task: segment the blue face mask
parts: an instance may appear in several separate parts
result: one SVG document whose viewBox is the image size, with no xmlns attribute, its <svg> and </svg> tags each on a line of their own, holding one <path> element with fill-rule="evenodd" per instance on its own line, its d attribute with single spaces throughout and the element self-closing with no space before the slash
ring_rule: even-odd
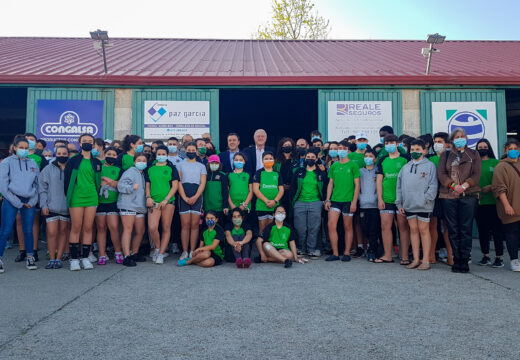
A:
<svg viewBox="0 0 520 360">
<path fill-rule="evenodd" d="M 334 158 L 338 156 L 338 150 L 330 150 L 329 152 L 329 156 L 332 158 Z"/>
<path fill-rule="evenodd" d="M 366 149 L 368 144 L 366 143 L 359 143 L 358 142 L 357 147 L 360 150 L 364 150 Z"/>
<path fill-rule="evenodd" d="M 31 140 L 28 140 L 29 149 L 31 150 L 35 149 L 35 145 L 36 145 L 35 141 Z"/>
<path fill-rule="evenodd" d="M 28 156 L 29 152 L 27 149 L 17 149 L 17 156 L 19 156 L 21 158 L 26 158 Z"/>
<path fill-rule="evenodd" d="M 137 145 L 136 149 L 134 150 L 138 153 L 141 153 L 143 151 L 144 147 L 144 146 L 142 143 L 141 145 Z"/>
<path fill-rule="evenodd" d="M 142 171 L 142 170 L 146 169 L 147 165 L 147 163 L 145 162 L 136 162 L 135 166 L 137 169 Z"/>
<path fill-rule="evenodd" d="M 159 163 L 165 163 L 167 160 L 167 156 L 165 155 L 158 155 L 156 158 Z"/>
<path fill-rule="evenodd" d="M 173 154 L 176 153 L 177 153 L 178 149 L 178 147 L 174 145 L 169 145 L 168 148 L 169 153 Z"/>
<path fill-rule="evenodd" d="M 516 149 L 512 149 L 507 152 L 507 156 L 512 159 L 517 159 L 519 157 L 520 153 L 520 151 Z"/>
<path fill-rule="evenodd" d="M 207 219 L 209 220 L 206 220 L 206 225 L 209 227 L 214 227 L 216 223 L 215 220 L 211 219 Z"/>
<path fill-rule="evenodd" d="M 315 141 L 316 140 L 321 140 L 320 137 L 316 136 L 314 136 L 311 138 L 311 142 Z"/>
<path fill-rule="evenodd" d="M 380 140 L 381 144 L 384 144 L 384 137 L 381 137 Z"/>
<path fill-rule="evenodd" d="M 99 155 L 99 151 L 98 150 L 94 148 L 91 152 L 92 156 L 97 157 Z"/>
<path fill-rule="evenodd" d="M 238 169 L 242 169 L 244 166 L 244 162 L 240 161 L 234 161 L 234 163 L 233 163 L 235 168 Z"/>
<path fill-rule="evenodd" d="M 389 145 L 385 145 L 385 149 L 389 154 L 391 153 L 395 153 L 397 150 L 397 146 L 394 144 L 387 144 Z"/>
<path fill-rule="evenodd" d="M 342 159 L 348 156 L 348 150 L 338 150 L 338 156 L 341 160 Z"/>
<path fill-rule="evenodd" d="M 53 150 L 54 155 L 55 154 L 57 150 L 56 146 Z"/>
<path fill-rule="evenodd" d="M 369 166 L 373 165 L 374 160 L 372 160 L 374 159 L 370 157 L 366 157 L 365 156 L 364 161 L 367 166 Z"/>
<path fill-rule="evenodd" d="M 399 143 L 399 147 L 403 148 L 404 150 L 405 146 L 404 143 L 400 142 L 402 143 Z"/>
<path fill-rule="evenodd" d="M 453 141 L 455 147 L 459 149 L 461 149 L 465 147 L 467 143 L 467 140 L 464 138 L 458 138 Z"/>
</svg>

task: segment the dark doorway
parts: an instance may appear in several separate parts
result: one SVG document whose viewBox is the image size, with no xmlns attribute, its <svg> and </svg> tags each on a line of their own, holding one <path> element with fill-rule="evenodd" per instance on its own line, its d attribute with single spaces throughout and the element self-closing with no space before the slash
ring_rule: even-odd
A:
<svg viewBox="0 0 520 360">
<path fill-rule="evenodd" d="M 27 95 L 27 88 L 0 88 L 0 151 L 7 155 L 8 148 L 16 134 L 22 134 L 26 132 L 26 117 Z"/>
<path fill-rule="evenodd" d="M 508 138 L 513 137 L 520 140 L 520 89 L 513 89 L 509 90 L 506 90 L 506 106 L 507 128 Z"/>
<path fill-rule="evenodd" d="M 266 89 L 259 90 L 238 89 L 219 91 L 220 151 L 227 150 L 227 134 L 231 132 L 239 133 L 241 140 L 240 148 L 244 148 L 254 143 L 253 138 L 254 131 L 259 128 L 263 128 L 268 133 L 267 145 L 275 147 L 282 137 L 288 136 L 296 140 L 301 137 L 309 140 L 310 132 L 318 128 L 318 90 Z"/>
</svg>

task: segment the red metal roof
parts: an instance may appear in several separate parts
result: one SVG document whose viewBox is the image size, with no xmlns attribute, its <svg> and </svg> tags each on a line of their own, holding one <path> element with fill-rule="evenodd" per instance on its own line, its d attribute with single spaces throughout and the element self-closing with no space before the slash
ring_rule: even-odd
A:
<svg viewBox="0 0 520 360">
<path fill-rule="evenodd" d="M 446 85 L 450 84 L 473 85 L 520 85 L 520 41 L 448 41 L 436 47 L 442 51 L 433 55 L 431 75 L 425 76 L 426 60 L 421 54 L 421 49 L 428 46 L 424 41 L 372 40 L 273 41 L 255 40 L 149 39 L 115 38 L 110 40 L 112 46 L 107 48 L 108 75 L 103 73 L 103 62 L 99 52 L 93 48 L 93 40 L 86 38 L 50 38 L 0 37 L 0 83 L 35 84 L 95 84 L 118 85 L 339 85 Z"/>
</svg>

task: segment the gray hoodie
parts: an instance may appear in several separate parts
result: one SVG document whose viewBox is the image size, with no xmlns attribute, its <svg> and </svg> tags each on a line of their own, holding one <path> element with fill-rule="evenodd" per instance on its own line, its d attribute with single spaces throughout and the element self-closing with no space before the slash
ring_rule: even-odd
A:
<svg viewBox="0 0 520 360">
<path fill-rule="evenodd" d="M 36 206 L 38 202 L 38 181 L 39 169 L 37 164 L 32 159 L 26 158 L 20 158 L 16 155 L 12 155 L 4 159 L 0 164 L 0 192 L 7 201 L 13 206 L 19 209 L 25 204 L 21 201 L 20 197 L 29 199 L 27 203 L 32 207 Z"/>
<path fill-rule="evenodd" d="M 403 208 L 408 212 L 433 212 L 435 199 L 437 195 L 438 186 L 437 171 L 435 164 L 424 157 L 423 159 L 417 162 L 412 160 L 405 165 L 401 170 L 398 176 L 396 196 L 396 201 L 395 203 L 398 208 Z"/>
<path fill-rule="evenodd" d="M 40 207 L 43 209 L 47 208 L 51 212 L 66 216 L 70 213 L 67 206 L 67 200 L 64 191 L 64 171 L 59 167 L 58 163 L 54 161 L 43 169 L 39 176 L 38 185 L 39 183 Z"/>
<path fill-rule="evenodd" d="M 117 188 L 119 195 L 117 203 L 118 209 L 133 211 L 142 214 L 146 213 L 147 209 L 146 207 L 145 186 L 145 181 L 144 174 L 134 167 L 131 167 L 125 171 L 118 182 L 118 186 Z M 133 187 L 137 182 L 139 185 L 136 191 Z"/>
</svg>

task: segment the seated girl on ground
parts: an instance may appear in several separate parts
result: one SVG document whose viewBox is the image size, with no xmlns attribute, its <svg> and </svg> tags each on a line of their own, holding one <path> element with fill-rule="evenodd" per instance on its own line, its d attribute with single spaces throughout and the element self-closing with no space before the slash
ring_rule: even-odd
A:
<svg viewBox="0 0 520 360">
<path fill-rule="evenodd" d="M 238 207 L 237 207 L 231 211 L 232 223 L 226 229 L 225 234 L 227 242 L 232 249 L 235 257 L 237 268 L 249 268 L 251 264 L 250 254 L 250 243 L 253 233 L 249 226 L 244 221 L 243 211 Z"/>
</svg>

